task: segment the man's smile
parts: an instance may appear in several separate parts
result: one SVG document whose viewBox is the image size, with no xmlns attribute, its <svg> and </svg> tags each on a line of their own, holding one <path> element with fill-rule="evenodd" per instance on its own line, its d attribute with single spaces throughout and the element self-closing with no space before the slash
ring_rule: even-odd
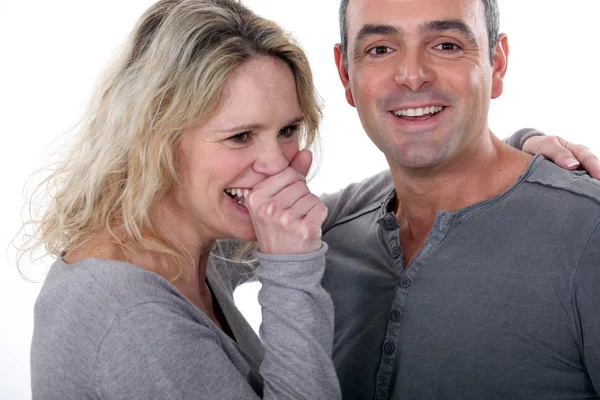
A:
<svg viewBox="0 0 600 400">
<path fill-rule="evenodd" d="M 440 106 L 429 106 L 425 107 L 413 108 L 408 108 L 395 111 L 392 112 L 399 117 L 417 117 L 430 115 L 434 115 L 442 111 L 444 107 Z"/>
</svg>

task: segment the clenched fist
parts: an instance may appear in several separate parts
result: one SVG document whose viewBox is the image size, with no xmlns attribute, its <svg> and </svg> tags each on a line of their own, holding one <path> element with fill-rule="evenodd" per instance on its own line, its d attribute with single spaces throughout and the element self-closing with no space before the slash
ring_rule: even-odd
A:
<svg viewBox="0 0 600 400">
<path fill-rule="evenodd" d="M 301 254 L 313 252 L 319 250 L 321 246 L 321 226 L 327 215 L 327 209 L 317 196 L 311 193 L 307 186 L 305 177 L 312 162 L 312 154 L 307 150 L 302 150 L 292 160 L 289 167 L 280 173 L 267 178 L 254 187 L 246 202 L 246 206 L 250 212 L 260 251 L 264 253 L 275 254 Z"/>
</svg>

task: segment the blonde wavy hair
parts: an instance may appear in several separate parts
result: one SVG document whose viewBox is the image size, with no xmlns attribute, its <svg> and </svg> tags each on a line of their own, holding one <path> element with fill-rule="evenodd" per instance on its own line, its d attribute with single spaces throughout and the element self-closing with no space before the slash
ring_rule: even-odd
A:
<svg viewBox="0 0 600 400">
<path fill-rule="evenodd" d="M 293 72 L 298 93 L 299 103 L 305 119 L 302 138 L 303 146 L 310 147 L 318 137 L 317 129 L 321 116 L 320 102 L 313 85 L 312 75 L 306 55 L 296 41 L 272 21 L 259 17 L 236 0 L 160 0 L 146 11 L 136 25 L 119 58 L 114 62 L 99 86 L 81 123 L 73 146 L 52 174 L 37 187 L 32 198 L 41 191 L 50 198 L 50 203 L 39 219 L 33 218 L 34 233 L 21 249 L 21 255 L 44 247 L 45 253 L 59 257 L 81 245 L 98 233 L 108 231 L 122 249 L 148 250 L 170 256 L 181 269 L 188 255 L 152 218 L 152 211 L 178 179 L 176 164 L 176 145 L 184 132 L 211 117 L 223 101 L 226 81 L 237 67 L 256 56 L 265 55 L 283 60 Z"/>
</svg>

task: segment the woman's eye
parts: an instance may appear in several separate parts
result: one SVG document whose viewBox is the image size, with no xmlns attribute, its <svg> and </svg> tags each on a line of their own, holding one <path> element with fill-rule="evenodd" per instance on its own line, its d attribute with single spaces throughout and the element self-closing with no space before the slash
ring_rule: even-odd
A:
<svg viewBox="0 0 600 400">
<path fill-rule="evenodd" d="M 231 140 L 236 143 L 244 143 L 249 139 L 250 133 L 248 132 L 244 132 L 240 133 L 229 138 Z"/>
<path fill-rule="evenodd" d="M 385 46 L 378 46 L 371 48 L 368 52 L 369 54 L 378 56 L 388 54 L 391 50 L 389 47 Z"/>
<path fill-rule="evenodd" d="M 445 43 L 438 44 L 438 45 L 434 47 L 436 49 L 450 52 L 459 50 L 461 49 L 460 46 L 454 43 L 449 42 L 445 42 Z"/>
<path fill-rule="evenodd" d="M 287 126 L 281 129 L 280 128 L 279 134 L 280 136 L 287 137 L 285 138 L 291 137 L 298 131 L 299 127 L 298 125 L 290 125 L 292 126 Z"/>
</svg>

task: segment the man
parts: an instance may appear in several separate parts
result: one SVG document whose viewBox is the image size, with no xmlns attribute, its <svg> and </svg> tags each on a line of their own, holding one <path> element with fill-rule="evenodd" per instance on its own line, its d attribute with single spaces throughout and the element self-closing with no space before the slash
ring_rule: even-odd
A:
<svg viewBox="0 0 600 400">
<path fill-rule="evenodd" d="M 486 124 L 490 100 L 502 94 L 508 55 L 507 36 L 499 33 L 497 0 L 343 0 L 340 11 L 342 43 L 335 48 L 336 62 L 348 103 L 356 107 L 365 131 L 387 158 L 391 173 L 385 173 L 342 191 L 350 204 L 372 198 L 372 204 L 325 230 L 323 240 L 330 245 L 323 284 L 334 300 L 336 313 L 334 359 L 345 399 L 429 399 L 438 398 L 499 399 L 598 398 L 600 386 L 600 183 L 579 171 L 565 171 L 539 156 L 533 157 L 509 147 L 494 136 Z M 584 151 L 588 164 L 595 164 L 593 157 Z"/>
</svg>

